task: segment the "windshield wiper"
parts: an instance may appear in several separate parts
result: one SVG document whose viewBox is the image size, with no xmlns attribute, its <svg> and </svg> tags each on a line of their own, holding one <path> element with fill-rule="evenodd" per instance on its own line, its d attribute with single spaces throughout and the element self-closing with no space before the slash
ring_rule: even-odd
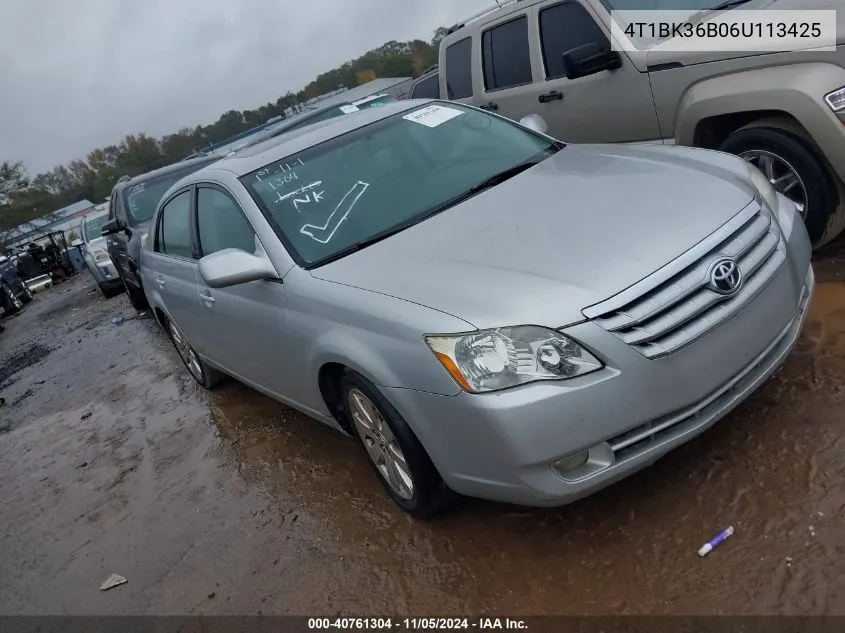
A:
<svg viewBox="0 0 845 633">
<path fill-rule="evenodd" d="M 385 239 L 400 232 L 466 200 L 513 177 L 537 164 L 547 156 L 539 159 L 533 158 L 518 164 L 491 176 L 462 193 L 434 207 L 423 213 L 373 236 L 357 242 L 325 258 L 319 260 L 308 266 L 309 270 L 335 261 Z M 555 146 L 555 153 L 561 147 Z"/>
<path fill-rule="evenodd" d="M 399 224 L 386 231 L 384 231 L 368 238 L 359 241 L 325 258 L 320 259 L 308 266 L 308 270 L 314 268 L 330 263 L 385 239 L 395 234 L 400 232 L 425 218 L 414 218 L 413 221 L 408 221 Z"/>
<path fill-rule="evenodd" d="M 533 159 L 516 165 L 491 176 L 469 189 L 467 193 L 475 194 L 498 185 L 505 181 L 534 166 L 541 161 Z"/>
<path fill-rule="evenodd" d="M 696 24 L 712 13 L 724 10 L 732 9 L 752 1 L 753 0 L 725 0 L 725 1 L 711 8 L 700 10 L 693 14 L 687 21 L 692 24 Z"/>
<path fill-rule="evenodd" d="M 751 0 L 727 0 L 719 4 L 712 8 L 706 11 L 717 11 L 729 9 L 751 2 Z"/>
</svg>

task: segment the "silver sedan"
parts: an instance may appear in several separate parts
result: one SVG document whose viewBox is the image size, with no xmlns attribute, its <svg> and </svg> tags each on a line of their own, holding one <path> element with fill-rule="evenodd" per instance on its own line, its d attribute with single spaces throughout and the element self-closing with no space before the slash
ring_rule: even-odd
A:
<svg viewBox="0 0 845 633">
<path fill-rule="evenodd" d="M 762 173 L 732 155 L 690 148 L 568 145 L 546 136 L 537 117 L 519 124 L 472 107 L 440 101 L 403 101 L 337 118 L 238 152 L 183 179 L 163 197 L 144 245 L 140 265 L 149 302 L 195 380 L 210 389 L 224 373 L 355 437 L 395 503 L 415 516 L 429 516 L 460 494 L 535 506 L 563 505 L 633 473 L 706 429 L 742 401 L 782 363 L 799 336 L 814 287 L 809 240 L 793 203 L 776 192 Z"/>
</svg>

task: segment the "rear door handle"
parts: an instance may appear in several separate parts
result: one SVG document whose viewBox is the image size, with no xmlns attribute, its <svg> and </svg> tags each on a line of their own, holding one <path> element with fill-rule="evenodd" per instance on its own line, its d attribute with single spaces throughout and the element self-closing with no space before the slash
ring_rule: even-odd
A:
<svg viewBox="0 0 845 633">
<path fill-rule="evenodd" d="M 157 277 L 159 278 L 156 278 L 156 282 L 160 288 L 164 288 L 166 284 L 165 280 L 161 277 Z"/>
<path fill-rule="evenodd" d="M 215 301 L 214 297 L 209 294 L 205 293 L 202 293 L 199 295 L 202 300 L 210 307 Z"/>
<path fill-rule="evenodd" d="M 563 100 L 563 94 L 558 91 L 554 90 L 547 93 L 538 96 L 538 100 L 540 103 L 544 103 L 556 100 Z"/>
<path fill-rule="evenodd" d="M 486 104 L 480 106 L 481 109 L 492 111 L 498 110 L 498 105 L 494 102 L 491 101 Z"/>
</svg>

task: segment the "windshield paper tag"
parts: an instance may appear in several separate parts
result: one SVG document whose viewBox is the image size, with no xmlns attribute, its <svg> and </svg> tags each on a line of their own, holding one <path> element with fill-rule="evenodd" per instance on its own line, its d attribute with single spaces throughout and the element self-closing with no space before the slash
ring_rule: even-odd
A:
<svg viewBox="0 0 845 633">
<path fill-rule="evenodd" d="M 432 105 L 403 116 L 404 119 L 422 124 L 428 127 L 433 128 L 438 126 L 464 113 L 460 110 L 439 105 Z"/>
<path fill-rule="evenodd" d="M 349 105 L 341 105 L 340 108 L 341 111 L 346 114 L 359 111 L 359 108 L 356 106 L 351 104 Z"/>
</svg>

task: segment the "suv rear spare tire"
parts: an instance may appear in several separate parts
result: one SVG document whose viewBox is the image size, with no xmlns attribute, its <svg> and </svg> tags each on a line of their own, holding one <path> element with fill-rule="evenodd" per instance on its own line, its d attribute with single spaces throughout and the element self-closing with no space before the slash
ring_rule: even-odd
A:
<svg viewBox="0 0 845 633">
<path fill-rule="evenodd" d="M 837 188 L 819 152 L 807 141 L 787 131 L 771 127 L 756 127 L 752 125 L 733 132 L 718 149 L 737 155 L 758 167 L 774 185 L 775 189 L 795 202 L 804 218 L 806 227 L 811 240 L 816 247 L 822 245 L 829 222 L 835 216 L 839 202 Z"/>
</svg>

